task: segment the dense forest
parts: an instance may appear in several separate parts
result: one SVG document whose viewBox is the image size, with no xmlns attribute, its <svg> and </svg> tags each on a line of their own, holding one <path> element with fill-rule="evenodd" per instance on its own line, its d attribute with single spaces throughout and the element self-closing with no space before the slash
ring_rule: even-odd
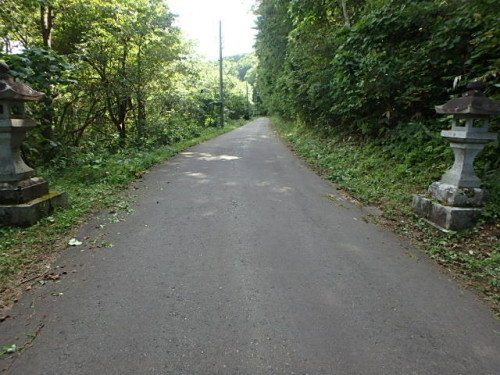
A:
<svg viewBox="0 0 500 375">
<path fill-rule="evenodd" d="M 256 52 L 260 62 L 257 73 L 258 92 L 264 111 L 298 121 L 327 135 L 343 132 L 366 139 L 378 139 L 390 153 L 399 145 L 415 158 L 423 157 L 436 151 L 428 147 L 434 145 L 438 152 L 442 152 L 441 141 L 429 135 L 449 126 L 449 119 L 437 116 L 433 107 L 463 93 L 468 82 L 479 80 L 486 84 L 488 96 L 500 99 L 500 2 L 493 0 L 425 0 L 419 1 L 397 0 L 261 0 L 258 7 L 258 31 Z M 480 175 L 495 173 L 500 181 L 500 148 L 498 144 L 488 147 L 478 164 Z M 495 132 L 500 128 L 498 119 L 493 121 L 491 127 Z"/>
<path fill-rule="evenodd" d="M 66 163 L 76 155 L 81 159 L 91 158 L 100 152 L 111 153 L 131 147 L 141 148 L 167 145 L 196 135 L 204 128 L 218 125 L 219 79 L 218 62 L 211 62 L 195 55 L 190 41 L 186 40 L 174 23 L 175 15 L 169 11 L 168 2 L 160 0 L 4 0 L 0 9 L 0 60 L 8 64 L 14 77 L 47 94 L 42 104 L 30 106 L 30 115 L 41 123 L 24 146 L 24 153 L 31 166 Z M 231 57 L 225 62 L 226 118 L 233 119 L 251 116 L 256 57 L 252 54 Z"/>
<path fill-rule="evenodd" d="M 424 121 L 435 118 L 434 105 L 448 101 L 451 95 L 463 92 L 467 83 L 473 80 L 483 80 L 489 88 L 488 94 L 498 97 L 500 82 L 500 30 L 499 26 L 500 2 L 492 0 L 409 1 L 405 0 L 352 0 L 348 1 L 326 0 L 317 1 L 261 0 L 259 7 L 257 53 L 260 61 L 258 80 L 263 103 L 268 110 L 300 119 L 307 124 L 328 128 L 347 128 L 351 131 L 376 137 L 403 122 Z"/>
</svg>

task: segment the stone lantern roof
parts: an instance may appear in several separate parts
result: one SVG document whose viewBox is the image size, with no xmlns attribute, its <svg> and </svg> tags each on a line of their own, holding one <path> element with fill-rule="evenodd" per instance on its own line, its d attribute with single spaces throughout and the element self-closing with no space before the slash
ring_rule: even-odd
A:
<svg viewBox="0 0 500 375">
<path fill-rule="evenodd" d="M 461 97 L 453 99 L 442 105 L 435 107 L 436 112 L 440 114 L 481 116 L 488 115 L 495 115 L 500 114 L 500 101 L 494 100 L 487 97 L 484 93 L 485 87 L 482 82 L 473 82 L 467 85 L 468 91 Z"/>
<path fill-rule="evenodd" d="M 4 100 L 27 101 L 38 101 L 43 98 L 44 94 L 33 89 L 27 85 L 23 83 L 19 82 L 15 82 L 13 78 L 9 73 L 9 67 L 4 63 L 0 63 L 0 100 Z"/>
</svg>

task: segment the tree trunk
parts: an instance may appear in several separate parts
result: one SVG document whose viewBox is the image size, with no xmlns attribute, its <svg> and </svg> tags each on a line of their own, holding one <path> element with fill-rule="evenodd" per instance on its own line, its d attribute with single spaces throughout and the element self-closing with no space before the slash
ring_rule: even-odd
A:
<svg viewBox="0 0 500 375">
<path fill-rule="evenodd" d="M 135 81 L 136 87 L 137 114 L 136 121 L 137 137 L 141 139 L 144 135 L 144 132 L 146 120 L 146 115 L 144 94 L 142 86 L 142 53 L 141 42 L 139 42 L 137 57 L 137 76 Z"/>
<path fill-rule="evenodd" d="M 137 120 L 136 124 L 137 128 L 137 134 L 138 138 L 142 138 L 144 136 L 144 132 L 146 120 L 146 110 L 145 105 L 144 94 L 140 88 L 139 88 L 137 92 L 137 98 L 136 96 L 137 104 Z"/>
<path fill-rule="evenodd" d="M 128 90 L 128 87 L 126 87 L 127 77 L 127 67 L 128 49 L 128 45 L 126 42 L 123 51 L 121 65 L 121 70 L 120 74 L 121 78 L 120 87 L 117 92 L 117 115 L 118 121 L 117 125 L 119 129 L 120 140 L 120 144 L 123 149 L 126 145 L 126 139 L 127 135 L 126 130 L 126 119 L 129 107 L 129 103 L 131 102 L 131 97 Z"/>
<path fill-rule="evenodd" d="M 119 133 L 120 141 L 119 140 L 120 146 L 121 148 L 125 148 L 126 144 L 126 139 L 127 137 L 126 132 L 126 128 L 124 120 L 122 123 L 118 125 L 119 129 Z"/>
<path fill-rule="evenodd" d="M 40 4 L 40 27 L 41 27 L 43 43 L 44 47 L 51 48 L 52 36 L 52 32 L 54 16 L 54 8 L 49 5 Z"/>
<path fill-rule="evenodd" d="M 349 15 L 347 8 L 346 0 L 341 0 L 341 2 L 343 14 L 345 21 L 345 26 L 350 27 L 351 27 L 351 23 Z"/>
<path fill-rule="evenodd" d="M 11 54 L 12 53 L 12 49 L 10 41 L 7 37 L 3 37 L 4 52 L 7 54 Z"/>
<path fill-rule="evenodd" d="M 45 141 L 45 145 L 48 145 L 45 155 L 45 159 L 50 159 L 54 154 L 54 150 L 51 149 L 51 141 L 53 138 L 53 131 L 52 127 L 55 116 L 55 112 L 53 106 L 53 97 L 52 90 L 50 90 L 44 94 L 46 94 L 43 102 L 46 107 L 44 111 L 43 118 L 41 122 L 41 133 Z M 42 3 L 40 6 L 40 25 L 43 43 L 44 48 L 51 48 L 52 34 L 54 15 L 54 11 L 53 7 Z"/>
</svg>

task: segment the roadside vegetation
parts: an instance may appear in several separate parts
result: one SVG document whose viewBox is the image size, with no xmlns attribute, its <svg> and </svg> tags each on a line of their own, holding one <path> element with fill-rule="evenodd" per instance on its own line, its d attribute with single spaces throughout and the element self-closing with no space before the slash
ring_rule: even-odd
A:
<svg viewBox="0 0 500 375">
<path fill-rule="evenodd" d="M 256 92 L 257 104 L 262 112 L 273 115 L 275 126 L 295 151 L 315 166 L 324 176 L 337 184 L 361 204 L 377 205 L 384 211 L 383 220 L 406 236 L 418 241 L 430 256 L 468 284 L 479 290 L 498 313 L 500 301 L 500 145 L 498 141 L 487 146 L 475 162 L 476 172 L 491 195 L 491 200 L 477 228 L 458 233 L 442 233 L 415 216 L 411 209 L 411 194 L 423 192 L 453 164 L 452 150 L 438 134 L 451 126 L 450 118 L 438 117 L 433 107 L 465 93 L 467 83 L 480 80 L 486 84 L 486 95 L 500 100 L 500 30 L 498 26 L 499 2 L 492 0 L 469 0 L 426 1 L 390 0 L 322 1 L 262 0 L 256 10 L 258 30 L 256 52 L 258 59 Z M 490 131 L 500 131 L 500 115 L 490 121 Z"/>
</svg>

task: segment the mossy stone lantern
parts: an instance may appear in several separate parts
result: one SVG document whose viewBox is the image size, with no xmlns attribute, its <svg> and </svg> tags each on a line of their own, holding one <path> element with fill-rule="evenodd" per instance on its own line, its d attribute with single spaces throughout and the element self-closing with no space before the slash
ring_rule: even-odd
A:
<svg viewBox="0 0 500 375">
<path fill-rule="evenodd" d="M 436 113 L 453 116 L 452 130 L 443 130 L 440 135 L 450 142 L 450 146 L 454 152 L 455 160 L 452 168 L 445 173 L 439 182 L 432 183 L 429 188 L 430 199 L 417 195 L 413 197 L 413 207 L 415 211 L 435 225 L 446 230 L 460 230 L 469 228 L 475 225 L 481 213 L 481 207 L 485 205 L 488 199 L 488 193 L 481 186 L 481 181 L 474 172 L 474 160 L 487 144 L 497 139 L 497 134 L 487 131 L 490 115 L 500 115 L 500 102 L 489 98 L 483 92 L 485 88 L 484 84 L 480 82 L 473 82 L 467 86 L 468 91 L 461 97 L 453 99 L 440 106 L 436 106 Z"/>
<path fill-rule="evenodd" d="M 66 205 L 66 193 L 50 193 L 47 182 L 41 178 L 35 176 L 33 169 L 26 165 L 21 156 L 21 145 L 26 137 L 26 133 L 37 125 L 35 121 L 26 117 L 24 102 L 36 102 L 43 98 L 44 94 L 36 91 L 23 83 L 15 82 L 9 73 L 9 68 L 5 63 L 0 63 L 0 224 L 23 226 L 32 225 L 44 216 L 48 215 L 57 206 Z"/>
</svg>

